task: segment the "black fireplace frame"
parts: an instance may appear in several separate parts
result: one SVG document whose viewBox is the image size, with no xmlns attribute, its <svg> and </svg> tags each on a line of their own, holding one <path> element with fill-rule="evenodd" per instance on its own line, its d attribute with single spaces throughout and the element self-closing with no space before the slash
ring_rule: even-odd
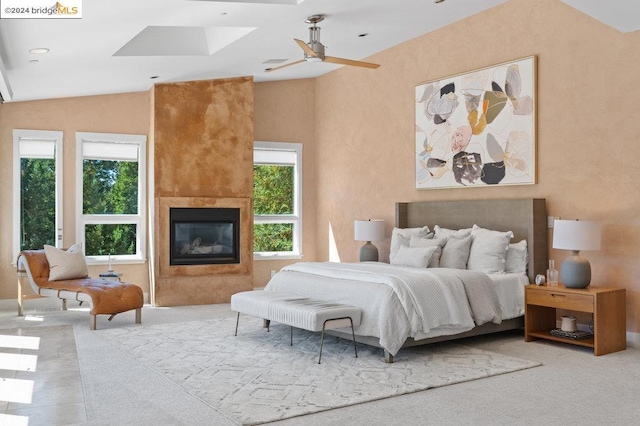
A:
<svg viewBox="0 0 640 426">
<path fill-rule="evenodd" d="M 229 264 L 240 264 L 240 208 L 192 207 L 185 207 L 183 208 L 170 208 L 169 220 L 170 224 L 170 250 L 169 263 L 173 266 L 202 265 Z M 234 252 L 230 253 L 214 253 L 198 254 L 180 253 L 181 247 L 178 247 L 178 242 L 176 238 L 177 227 L 182 224 L 232 224 L 232 235 Z"/>
</svg>

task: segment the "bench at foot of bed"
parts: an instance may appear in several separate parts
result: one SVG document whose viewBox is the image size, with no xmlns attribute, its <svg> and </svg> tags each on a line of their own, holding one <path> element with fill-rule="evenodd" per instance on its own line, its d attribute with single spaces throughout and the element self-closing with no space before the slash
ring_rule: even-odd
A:
<svg viewBox="0 0 640 426">
<path fill-rule="evenodd" d="M 236 330 L 235 335 L 237 334 L 240 313 L 257 317 L 264 319 L 268 329 L 269 321 L 273 321 L 291 326 L 291 345 L 293 345 L 293 327 L 315 332 L 321 331 L 321 342 L 318 363 L 321 363 L 322 352 L 325 330 L 350 326 L 353 339 L 355 356 L 357 355 L 354 327 L 360 325 L 361 310 L 356 307 L 306 298 L 292 294 L 267 291 L 248 291 L 231 295 L 231 309 L 237 312 Z"/>
</svg>

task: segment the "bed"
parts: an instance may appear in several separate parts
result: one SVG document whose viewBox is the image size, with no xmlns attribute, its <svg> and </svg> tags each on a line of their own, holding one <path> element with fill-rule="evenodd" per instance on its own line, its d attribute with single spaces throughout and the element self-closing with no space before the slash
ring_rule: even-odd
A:
<svg viewBox="0 0 640 426">
<path fill-rule="evenodd" d="M 534 281 L 536 275 L 545 273 L 547 265 L 547 219 L 544 199 L 518 199 L 514 200 L 482 200 L 397 203 L 395 228 L 391 246 L 392 264 L 377 262 L 352 263 L 302 262 L 285 267 L 272 278 L 266 287 L 265 291 L 282 291 L 316 299 L 356 306 L 362 309 L 362 321 L 356 332 L 356 341 L 383 348 L 386 362 L 393 362 L 393 358 L 401 348 L 514 329 L 523 328 L 524 298 L 524 285 Z M 408 253 L 433 253 L 432 249 L 416 248 L 427 238 L 435 238 L 425 232 L 418 238 L 411 237 L 411 249 L 407 239 L 402 240 L 402 232 L 426 227 L 436 231 L 435 240 L 445 235 L 457 244 L 464 239 L 469 240 L 466 231 L 475 233 L 471 241 L 482 241 L 481 232 L 491 232 L 496 235 L 511 232 L 510 249 L 523 248 L 521 241 L 526 240 L 520 273 L 505 273 L 505 269 L 492 273 L 456 268 L 425 268 L 418 265 L 406 266 L 397 259 Z M 477 263 L 480 244 L 476 244 L 475 255 L 469 257 L 469 265 Z M 331 334 L 350 339 L 352 334 L 332 329 Z M 442 245 L 440 264 L 446 264 L 444 251 L 450 249 Z M 445 234 L 464 229 L 462 236 Z"/>
</svg>

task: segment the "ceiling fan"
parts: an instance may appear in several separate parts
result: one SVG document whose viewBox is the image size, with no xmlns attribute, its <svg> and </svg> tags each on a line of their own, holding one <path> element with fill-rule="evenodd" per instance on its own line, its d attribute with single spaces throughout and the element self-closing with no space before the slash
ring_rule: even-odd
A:
<svg viewBox="0 0 640 426">
<path fill-rule="evenodd" d="M 305 22 L 313 25 L 309 27 L 310 37 L 309 44 L 299 39 L 294 39 L 297 44 L 304 50 L 304 59 L 296 61 L 276 67 L 265 70 L 270 72 L 303 62 L 327 62 L 344 65 L 356 66 L 374 69 L 378 68 L 380 65 L 372 63 L 335 57 L 325 55 L 325 47 L 320 41 L 320 28 L 316 24 L 324 20 L 324 15 L 319 14 L 308 17 Z"/>
</svg>

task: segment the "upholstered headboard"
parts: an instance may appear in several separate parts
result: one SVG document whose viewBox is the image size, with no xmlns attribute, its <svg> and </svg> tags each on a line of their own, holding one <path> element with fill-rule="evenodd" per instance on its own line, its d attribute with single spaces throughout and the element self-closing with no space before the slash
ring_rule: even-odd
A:
<svg viewBox="0 0 640 426">
<path fill-rule="evenodd" d="M 484 228 L 501 231 L 512 231 L 514 235 L 512 242 L 527 240 L 529 256 L 528 275 L 531 283 L 537 274 L 545 274 L 548 265 L 547 224 L 546 204 L 544 199 L 516 199 L 514 200 L 478 200 L 456 201 L 427 201 L 400 203 L 396 203 L 396 227 L 403 228 L 429 226 L 432 230 L 435 225 L 452 229 L 470 228 L 475 224 Z"/>
</svg>

